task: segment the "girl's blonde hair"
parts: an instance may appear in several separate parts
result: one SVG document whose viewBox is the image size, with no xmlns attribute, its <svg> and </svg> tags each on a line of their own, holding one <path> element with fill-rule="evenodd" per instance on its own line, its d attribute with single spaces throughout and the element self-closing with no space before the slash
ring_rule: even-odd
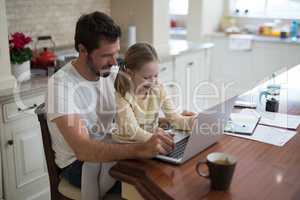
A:
<svg viewBox="0 0 300 200">
<path fill-rule="evenodd" d="M 144 65 L 150 62 L 154 61 L 158 61 L 158 57 L 156 52 L 155 50 L 150 44 L 146 43 L 136 43 L 129 48 L 125 54 L 124 61 L 125 62 L 120 65 L 120 68 L 114 84 L 116 91 L 123 97 L 125 96 L 126 92 L 130 92 L 132 89 L 132 82 L 127 72 L 127 70 L 136 71 L 140 70 L 143 66 Z"/>
</svg>

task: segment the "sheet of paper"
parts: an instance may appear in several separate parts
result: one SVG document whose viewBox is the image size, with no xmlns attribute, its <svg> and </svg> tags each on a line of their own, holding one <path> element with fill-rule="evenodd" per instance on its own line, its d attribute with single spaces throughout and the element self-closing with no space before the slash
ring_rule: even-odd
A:
<svg viewBox="0 0 300 200">
<path fill-rule="evenodd" d="M 250 136 L 232 133 L 225 132 L 226 135 L 229 135 L 243 138 L 257 141 L 273 145 L 282 147 L 283 146 L 294 136 L 295 136 L 297 132 L 295 131 L 285 129 L 270 127 L 268 126 L 258 125 L 255 130 L 253 134 L 253 135 Z"/>
<path fill-rule="evenodd" d="M 231 113 L 230 118 L 230 119 L 226 124 L 224 131 L 228 132 L 243 133 L 250 135 L 252 134 L 259 120 L 260 115 L 257 115 L 253 112 L 249 109 L 243 109 L 242 112 L 238 113 Z M 250 110 L 250 111 L 247 112 L 243 110 Z"/>
<path fill-rule="evenodd" d="M 277 127 L 286 128 L 296 130 L 298 126 L 300 123 L 300 116 L 294 115 L 290 115 L 279 113 L 267 112 L 263 112 L 259 114 L 261 114 L 261 118 L 259 122 L 259 124 L 272 126 Z"/>
<path fill-rule="evenodd" d="M 262 117 L 261 116 L 261 114 L 255 110 L 253 109 L 245 108 L 243 109 L 242 109 L 240 113 L 251 115 L 253 115 L 258 118 Z"/>
</svg>

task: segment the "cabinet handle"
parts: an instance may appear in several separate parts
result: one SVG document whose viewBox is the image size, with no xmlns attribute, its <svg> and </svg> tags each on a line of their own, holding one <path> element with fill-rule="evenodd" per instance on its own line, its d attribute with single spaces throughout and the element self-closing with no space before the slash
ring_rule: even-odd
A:
<svg viewBox="0 0 300 200">
<path fill-rule="evenodd" d="M 188 62 L 187 65 L 189 66 L 193 66 L 194 64 L 194 62 Z"/>
<path fill-rule="evenodd" d="M 161 68 L 160 72 L 163 72 L 167 70 L 167 67 L 162 67 L 164 68 Z"/>
<path fill-rule="evenodd" d="M 18 108 L 18 111 L 21 112 L 33 109 L 37 107 L 37 104 L 33 104 L 33 105 L 23 109 L 22 108 Z"/>
<path fill-rule="evenodd" d="M 7 144 L 11 146 L 12 144 L 13 146 L 14 141 L 12 140 L 8 140 Z"/>
</svg>

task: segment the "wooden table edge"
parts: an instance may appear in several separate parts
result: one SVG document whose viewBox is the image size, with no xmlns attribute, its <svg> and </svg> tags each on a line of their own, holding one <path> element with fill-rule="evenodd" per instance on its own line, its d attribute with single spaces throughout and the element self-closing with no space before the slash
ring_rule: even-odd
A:
<svg viewBox="0 0 300 200">
<path fill-rule="evenodd" d="M 173 200 L 173 198 L 171 197 L 155 184 L 153 183 L 145 173 L 145 171 L 141 170 L 134 169 L 123 163 L 125 162 L 119 163 L 119 162 L 114 166 L 113 166 L 109 173 L 114 178 L 120 181 L 125 182 L 134 186 L 141 195 L 141 196 L 147 200 L 162 200 L 160 199 L 169 200 Z M 134 174 L 133 172 L 129 171 L 134 171 Z"/>
</svg>

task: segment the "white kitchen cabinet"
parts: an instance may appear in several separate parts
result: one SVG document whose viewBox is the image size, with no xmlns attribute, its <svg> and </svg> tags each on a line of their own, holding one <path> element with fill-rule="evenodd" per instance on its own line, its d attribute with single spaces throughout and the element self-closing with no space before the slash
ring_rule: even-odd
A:
<svg viewBox="0 0 300 200">
<path fill-rule="evenodd" d="M 15 81 L 14 77 L 11 75 L 9 51 L 8 37 L 7 22 L 6 11 L 5 0 L 0 0 L 0 65 L 1 69 L 0 78 L 0 90 L 13 88 Z"/>
<path fill-rule="evenodd" d="M 263 80 L 269 79 L 274 72 L 277 72 L 300 64 L 300 44 L 294 44 L 280 41 L 276 42 L 264 41 L 257 41 L 254 39 L 251 50 L 244 51 L 242 50 L 231 50 L 229 47 L 229 38 L 225 36 L 212 36 L 209 40 L 215 44 L 212 54 L 212 61 L 211 78 L 212 82 L 219 82 L 221 81 L 226 84 L 233 83 L 229 92 L 233 95 L 234 93 L 239 94 L 252 88 Z"/>
<path fill-rule="evenodd" d="M 194 101 L 195 95 L 196 90 L 204 83 L 208 81 L 210 76 L 209 61 L 209 52 L 208 54 L 209 49 L 203 49 L 203 50 L 195 52 L 188 53 L 181 55 L 175 57 L 175 61 L 174 70 L 175 78 L 174 82 L 179 88 L 178 92 L 180 92 L 179 96 L 181 97 L 181 108 L 179 109 L 186 110 L 195 111 L 195 112 L 199 111 L 198 107 Z"/>
<path fill-rule="evenodd" d="M 170 60 L 162 62 L 159 64 L 160 68 L 159 73 L 159 77 L 160 81 L 162 81 L 164 83 L 170 82 L 174 80 L 173 62 L 173 61 L 171 58 Z"/>
<path fill-rule="evenodd" d="M 197 102 L 193 101 L 195 91 L 200 84 L 205 83 L 210 79 L 211 49 L 207 47 L 207 49 L 204 48 L 199 50 L 188 52 L 190 51 L 177 55 L 171 56 L 171 59 L 160 64 L 160 70 L 159 77 L 161 81 L 164 85 L 175 106 L 176 111 L 180 112 L 186 110 L 197 111 Z"/>
<path fill-rule="evenodd" d="M 285 52 L 285 60 L 289 61 L 283 66 L 289 68 L 290 68 L 300 64 L 300 45 L 299 43 L 297 44 L 290 44 L 287 52 Z"/>
<path fill-rule="evenodd" d="M 255 77 L 257 76 L 253 70 L 255 68 L 254 63 L 252 57 L 253 51 L 245 51 L 233 50 L 229 49 L 229 40 L 226 38 L 216 38 L 212 41 L 215 43 L 215 47 L 212 52 L 212 67 L 211 78 L 212 82 L 218 82 L 222 81 L 225 84 L 231 84 L 232 89 L 237 91 L 245 91 L 252 87 L 255 83 L 256 79 Z"/>
<path fill-rule="evenodd" d="M 36 200 L 50 200 L 50 191 L 47 170 L 44 154 L 42 141 L 38 119 L 34 113 L 35 108 L 44 101 L 44 96 L 32 96 L 20 101 L 13 101 L 9 103 L 2 104 L 2 117 L 1 141 L 3 160 L 4 195 L 5 194 L 4 199 L 11 200 L 27 199 Z"/>
<path fill-rule="evenodd" d="M 289 47 L 290 46 L 283 43 L 271 43 L 259 42 L 255 42 L 254 46 L 253 44 L 253 49 L 251 57 L 254 61 L 253 72 L 256 76 L 256 81 L 262 80 L 271 75 L 275 72 L 278 71 L 288 65 L 290 65 L 288 60 L 287 60 L 285 56 L 286 52 L 288 52 Z"/>
<path fill-rule="evenodd" d="M 181 102 L 180 101 L 180 96 L 178 95 L 180 92 L 180 88 L 176 84 L 174 81 L 174 72 L 175 74 L 174 67 L 174 60 L 172 56 L 171 58 L 166 61 L 161 62 L 160 64 L 159 79 L 164 86 L 166 90 L 167 93 L 172 100 L 175 107 L 176 108 L 178 108 Z"/>
<path fill-rule="evenodd" d="M 273 73 L 279 71 L 283 69 L 285 70 L 300 64 L 300 44 L 291 44 L 283 43 L 259 42 L 255 42 L 253 46 L 253 51 L 252 58 L 254 61 L 254 65 L 253 69 L 257 80 L 260 80 L 270 76 Z"/>
<path fill-rule="evenodd" d="M 3 200 L 3 184 L 2 169 L 2 157 L 0 152 L 0 200 Z"/>
</svg>

